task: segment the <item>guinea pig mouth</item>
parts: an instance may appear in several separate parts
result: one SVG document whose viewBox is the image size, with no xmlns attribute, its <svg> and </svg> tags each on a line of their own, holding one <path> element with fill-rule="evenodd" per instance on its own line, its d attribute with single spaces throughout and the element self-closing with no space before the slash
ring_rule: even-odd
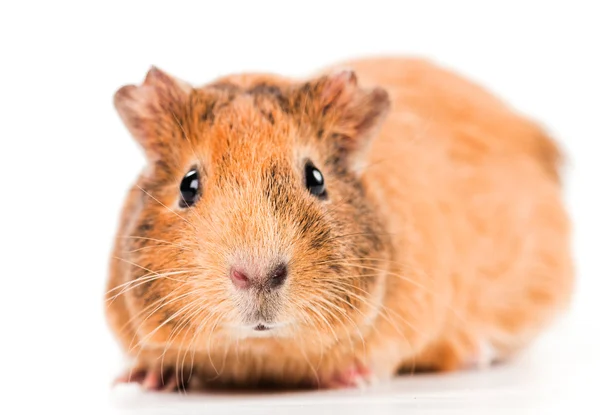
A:
<svg viewBox="0 0 600 415">
<path fill-rule="evenodd" d="M 231 326 L 232 329 L 243 337 L 263 337 L 282 336 L 286 336 L 286 331 L 281 329 L 289 325 L 285 323 L 266 323 L 263 321 L 258 321 L 251 324 L 239 326 L 235 325 Z"/>
<path fill-rule="evenodd" d="M 261 323 L 260 323 L 253 328 L 256 331 L 266 331 L 271 330 L 271 327 L 269 327 Z"/>
</svg>

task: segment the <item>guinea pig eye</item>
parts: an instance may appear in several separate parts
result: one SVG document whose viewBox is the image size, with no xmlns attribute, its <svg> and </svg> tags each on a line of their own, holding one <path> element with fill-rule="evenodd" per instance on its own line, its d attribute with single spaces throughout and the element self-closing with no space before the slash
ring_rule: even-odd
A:
<svg viewBox="0 0 600 415">
<path fill-rule="evenodd" d="M 320 198 L 326 198 L 326 192 L 323 174 L 312 163 L 308 162 L 305 166 L 305 180 L 306 188 L 309 190 L 311 194 Z"/>
<path fill-rule="evenodd" d="M 180 192 L 181 198 L 179 204 L 180 207 L 184 208 L 189 207 L 195 204 L 199 197 L 200 190 L 199 188 L 200 184 L 198 171 L 194 169 L 188 172 L 184 177 L 181 182 L 180 187 Z"/>
</svg>

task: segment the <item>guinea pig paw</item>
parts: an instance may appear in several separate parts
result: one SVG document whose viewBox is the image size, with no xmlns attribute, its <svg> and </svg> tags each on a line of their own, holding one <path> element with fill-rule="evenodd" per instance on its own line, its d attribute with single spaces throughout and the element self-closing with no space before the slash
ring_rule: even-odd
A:
<svg viewBox="0 0 600 415">
<path fill-rule="evenodd" d="M 360 363 L 356 363 L 351 366 L 344 369 L 335 371 L 329 375 L 319 379 L 319 388 L 326 389 L 343 389 L 354 388 L 363 389 L 377 382 L 372 370 Z"/>
<path fill-rule="evenodd" d="M 147 369 L 139 367 L 136 367 L 125 371 L 113 381 L 113 386 L 121 384 L 125 384 L 134 383 L 141 384 L 146 377 Z"/>
<path fill-rule="evenodd" d="M 152 369 L 144 368 L 136 368 L 127 371 L 115 380 L 115 384 L 132 383 L 139 384 L 143 390 L 149 391 L 166 392 L 172 392 L 187 389 L 191 381 L 191 377 L 180 370 L 177 371 L 172 368 L 158 366 Z"/>
</svg>

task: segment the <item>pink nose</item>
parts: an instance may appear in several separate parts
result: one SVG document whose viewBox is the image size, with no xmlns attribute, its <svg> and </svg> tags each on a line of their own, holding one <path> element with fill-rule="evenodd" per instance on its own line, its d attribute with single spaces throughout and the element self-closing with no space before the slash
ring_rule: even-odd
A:
<svg viewBox="0 0 600 415">
<path fill-rule="evenodd" d="M 239 289 L 246 289 L 253 287 L 263 289 L 274 289 L 282 286 L 287 278 L 288 274 L 287 266 L 282 262 L 268 271 L 261 273 L 249 273 L 240 267 L 232 267 L 229 275 L 235 287 Z"/>
</svg>

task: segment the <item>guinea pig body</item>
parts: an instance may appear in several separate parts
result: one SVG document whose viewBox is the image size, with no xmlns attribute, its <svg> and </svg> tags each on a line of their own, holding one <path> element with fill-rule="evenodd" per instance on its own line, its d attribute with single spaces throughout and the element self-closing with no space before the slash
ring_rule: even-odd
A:
<svg viewBox="0 0 600 415">
<path fill-rule="evenodd" d="M 311 79 L 300 80 L 257 74 L 229 76 L 197 89 L 153 68 L 142 85 L 122 87 L 115 96 L 117 111 L 147 154 L 148 165 L 126 200 L 117 237 L 107 293 L 107 315 L 111 326 L 132 364 L 120 380 L 139 382 L 151 390 L 214 384 L 343 387 L 390 378 L 401 369 L 455 370 L 479 362 L 506 359 L 527 345 L 569 302 L 573 283 L 568 218 L 562 205 L 559 172 L 560 152 L 540 128 L 477 86 L 437 66 L 417 59 L 363 59 L 344 64 L 352 71 L 331 69 Z"/>
</svg>

